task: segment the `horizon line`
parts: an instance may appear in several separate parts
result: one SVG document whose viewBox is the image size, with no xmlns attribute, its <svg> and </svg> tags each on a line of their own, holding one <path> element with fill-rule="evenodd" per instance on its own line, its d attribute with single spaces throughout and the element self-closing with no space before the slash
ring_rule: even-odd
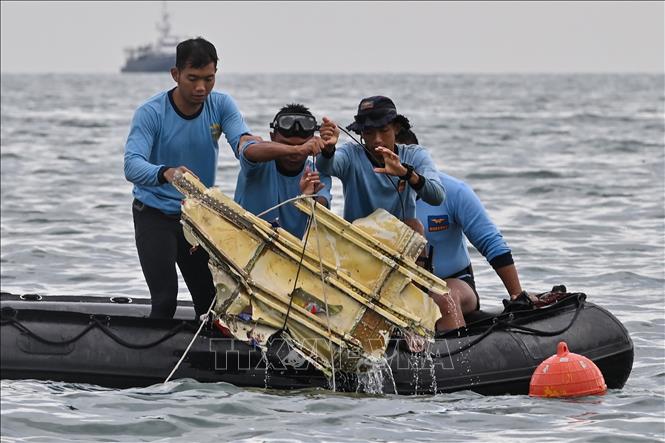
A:
<svg viewBox="0 0 665 443">
<path fill-rule="evenodd" d="M 433 71 L 429 72 L 397 71 L 329 71 L 325 72 L 307 71 L 276 71 L 272 72 L 268 71 L 257 72 L 253 71 L 218 71 L 216 76 L 227 74 L 254 75 L 367 75 L 412 75 L 416 76 L 439 75 L 661 75 L 665 76 L 665 69 L 662 71 L 633 71 L 629 70 L 625 71 L 620 70 L 596 71 L 483 71 Z M 39 75 L 62 74 L 69 75 L 73 74 L 88 75 L 111 75 L 120 74 L 128 76 L 131 75 L 145 75 L 170 74 L 170 71 L 152 72 L 132 72 L 128 73 L 119 71 L 22 71 L 0 71 L 0 75 Z"/>
</svg>

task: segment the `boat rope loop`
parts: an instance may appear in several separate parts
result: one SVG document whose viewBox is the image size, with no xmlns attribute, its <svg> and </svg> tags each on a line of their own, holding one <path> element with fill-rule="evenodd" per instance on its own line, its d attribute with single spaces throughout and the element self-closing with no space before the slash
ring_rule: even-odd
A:
<svg viewBox="0 0 665 443">
<path fill-rule="evenodd" d="M 168 382 L 179 367 L 182 362 L 185 358 L 194 342 L 201 332 L 204 325 L 207 324 L 210 318 L 210 314 L 214 314 L 213 307 L 216 301 L 216 297 L 213 297 L 212 301 L 207 312 L 200 317 L 201 324 L 181 357 L 167 378 L 165 379 L 164 384 Z"/>
<path fill-rule="evenodd" d="M 585 293 L 577 293 L 575 298 L 577 303 L 577 307 L 573 316 L 569 324 L 560 330 L 552 331 L 545 331 L 527 327 L 515 323 L 511 320 L 503 320 L 501 315 L 493 318 L 493 324 L 484 332 L 474 340 L 459 348 L 454 351 L 447 352 L 445 356 L 452 356 L 464 351 L 474 346 L 491 334 L 493 331 L 501 329 L 508 329 L 522 331 L 533 335 L 542 336 L 556 336 L 564 333 L 575 323 L 585 303 L 586 297 Z M 513 318 L 513 313 L 506 315 L 511 319 Z M 430 353 L 430 357 L 437 357 L 438 355 Z M 554 308 L 558 303 L 549 308 Z M 539 308 L 536 312 L 540 310 Z"/>
<path fill-rule="evenodd" d="M 76 342 L 93 329 L 98 328 L 107 336 L 120 345 L 132 349 L 145 349 L 154 347 L 174 336 L 184 329 L 194 329 L 188 322 L 184 321 L 173 328 L 160 338 L 154 341 L 142 344 L 131 343 L 121 338 L 113 332 L 95 315 L 90 316 L 91 322 L 78 334 L 72 338 L 58 341 L 48 339 L 36 333 L 25 326 L 14 316 L 6 316 L 3 308 L 2 320 L 0 322 L 1 325 L 10 325 L 27 335 L 44 344 L 55 346 L 65 346 Z"/>
</svg>

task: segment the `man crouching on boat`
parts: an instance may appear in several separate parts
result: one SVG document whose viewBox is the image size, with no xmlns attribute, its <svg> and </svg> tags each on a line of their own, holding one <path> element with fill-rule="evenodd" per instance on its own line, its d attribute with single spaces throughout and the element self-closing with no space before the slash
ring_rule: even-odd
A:
<svg viewBox="0 0 665 443">
<path fill-rule="evenodd" d="M 286 201 L 300 194 L 315 195 L 317 201 L 329 208 L 331 200 L 331 180 L 330 176 L 316 172 L 313 161 L 307 157 L 317 155 L 325 145 L 324 141 L 314 133 L 318 127 L 316 120 L 307 107 L 300 104 L 290 104 L 282 108 L 275 116 L 270 126 L 273 130 L 270 134 L 271 143 L 264 143 L 253 140 L 242 145 L 239 154 L 241 168 L 237 181 L 234 199 L 247 210 L 269 221 L 277 224 L 301 239 L 305 231 L 308 217 L 292 205 Z"/>
<path fill-rule="evenodd" d="M 522 292 L 519 276 L 513 260 L 512 253 L 498 228 L 491 219 L 479 198 L 467 183 L 439 171 L 439 176 L 447 191 L 447 199 L 441 205 L 430 205 L 422 200 L 417 202 L 417 216 L 423 225 L 430 252 L 429 260 L 433 268 L 431 272 L 445 281 L 450 291 L 449 295 L 444 297 L 433 296 L 441 310 L 442 316 L 437 322 L 437 330 L 442 331 L 454 330 L 465 326 L 464 316 L 480 308 L 480 301 L 476 288 L 472 266 L 465 238 L 483 255 L 501 279 L 511 299 L 516 299 Z M 402 131 L 397 135 L 398 143 L 418 145 L 418 139 L 411 129 L 408 119 L 404 119 Z"/>
</svg>

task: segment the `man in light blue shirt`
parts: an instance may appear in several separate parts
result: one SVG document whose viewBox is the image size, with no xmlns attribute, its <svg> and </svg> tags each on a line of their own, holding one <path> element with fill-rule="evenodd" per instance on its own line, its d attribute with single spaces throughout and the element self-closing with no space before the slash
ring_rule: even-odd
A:
<svg viewBox="0 0 665 443">
<path fill-rule="evenodd" d="M 422 146 L 395 144 L 395 136 L 400 130 L 399 120 L 395 105 L 389 97 L 375 96 L 363 99 L 360 103 L 354 121 L 348 128 L 362 136 L 364 144 L 348 142 L 336 149 L 340 129 L 334 122 L 324 117 L 320 131 L 321 137 L 327 145 L 317 159 L 317 166 L 320 172 L 339 178 L 342 182 L 344 195 L 344 218 L 351 222 L 359 218 L 367 216 L 379 208 L 383 208 L 409 225 L 415 227 L 417 221 L 415 208 L 416 196 L 434 205 L 440 204 L 444 199 L 445 193 L 438 176 L 436 168 L 428 152 Z"/>
<path fill-rule="evenodd" d="M 219 149 L 218 140 L 222 132 L 237 156 L 237 147 L 253 138 L 234 100 L 227 94 L 213 91 L 218 58 L 215 46 L 201 38 L 182 41 L 176 48 L 176 66 L 170 71 L 177 85 L 174 89 L 155 95 L 137 109 L 134 115 L 125 148 L 124 169 L 126 179 L 133 183 L 133 212 L 136 245 L 140 261 L 151 295 L 151 317 L 172 318 L 177 306 L 178 281 L 175 266 L 177 264 L 192 296 L 197 316 L 207 312 L 216 293 L 208 265 L 208 255 L 201 247 L 193 251 L 184 237 L 180 220 L 181 194 L 170 184 L 177 171 L 188 171 L 199 177 L 207 187 L 214 186 Z"/>
<path fill-rule="evenodd" d="M 282 108 L 275 116 L 270 126 L 274 130 L 270 133 L 271 143 L 267 145 L 253 141 L 242 146 L 239 153 L 241 167 L 237 182 L 234 199 L 243 207 L 254 214 L 258 215 L 300 194 L 317 195 L 316 201 L 329 208 L 331 200 L 331 177 L 314 171 L 314 164 L 307 156 L 318 154 L 324 146 L 323 140 L 314 135 L 318 126 L 316 120 L 307 107 L 300 104 L 291 104 Z M 306 228 L 308 217 L 291 204 L 287 203 L 262 215 L 265 220 L 274 222 L 297 237 L 302 238 Z"/>
<path fill-rule="evenodd" d="M 439 177 L 446 190 L 446 199 L 441 205 L 431 205 L 419 199 L 416 206 L 417 215 L 424 228 L 424 233 L 430 247 L 433 273 L 445 281 L 450 290 L 449 296 L 433 296 L 442 311 L 442 318 L 437 321 L 437 330 L 450 330 L 465 326 L 463 315 L 479 309 L 479 300 L 465 238 L 485 257 L 502 281 L 511 299 L 515 299 L 522 291 L 518 274 L 509 248 L 497 226 L 493 223 L 479 198 L 466 183 L 439 171 Z M 400 142 L 417 144 L 418 140 L 407 125 L 397 137 Z"/>
</svg>

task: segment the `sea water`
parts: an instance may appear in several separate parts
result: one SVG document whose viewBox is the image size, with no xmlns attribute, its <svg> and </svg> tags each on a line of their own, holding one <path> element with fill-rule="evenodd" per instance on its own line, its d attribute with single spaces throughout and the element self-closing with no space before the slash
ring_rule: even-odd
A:
<svg viewBox="0 0 665 443">
<path fill-rule="evenodd" d="M 376 395 L 363 393 L 340 394 L 324 390 L 280 391 L 180 380 L 140 389 L 107 389 L 100 386 L 26 380 L 1 382 L 1 442 L 110 441 L 404 441 L 665 441 L 664 160 L 663 75 L 229 75 L 221 71 L 215 88 L 232 93 L 254 133 L 268 138 L 268 124 L 279 108 L 294 101 L 308 105 L 319 120 L 325 115 L 348 126 L 362 97 L 380 94 L 391 96 L 441 170 L 465 181 L 476 191 L 512 249 L 524 288 L 538 293 L 564 283 L 571 292 L 586 292 L 588 300 L 609 309 L 627 327 L 635 346 L 635 362 L 626 386 L 602 396 L 568 400 L 507 396 L 484 397 L 469 391 L 425 396 Z M 133 111 L 145 99 L 174 84 L 167 73 L 120 75 L 1 75 L 1 284 L 4 292 L 45 294 L 148 297 L 135 248 L 131 211 L 131 186 L 123 177 L 123 149 Z M 498 308 L 507 295 L 498 277 L 480 255 L 470 247 L 482 307 Z M 216 183 L 226 195 L 233 195 L 239 165 L 222 137 Z M 332 209 L 341 214 L 343 189 L 334 180 Z M 180 299 L 190 298 L 181 281 Z M 467 359 L 482 358 L 469 352 Z"/>
</svg>

